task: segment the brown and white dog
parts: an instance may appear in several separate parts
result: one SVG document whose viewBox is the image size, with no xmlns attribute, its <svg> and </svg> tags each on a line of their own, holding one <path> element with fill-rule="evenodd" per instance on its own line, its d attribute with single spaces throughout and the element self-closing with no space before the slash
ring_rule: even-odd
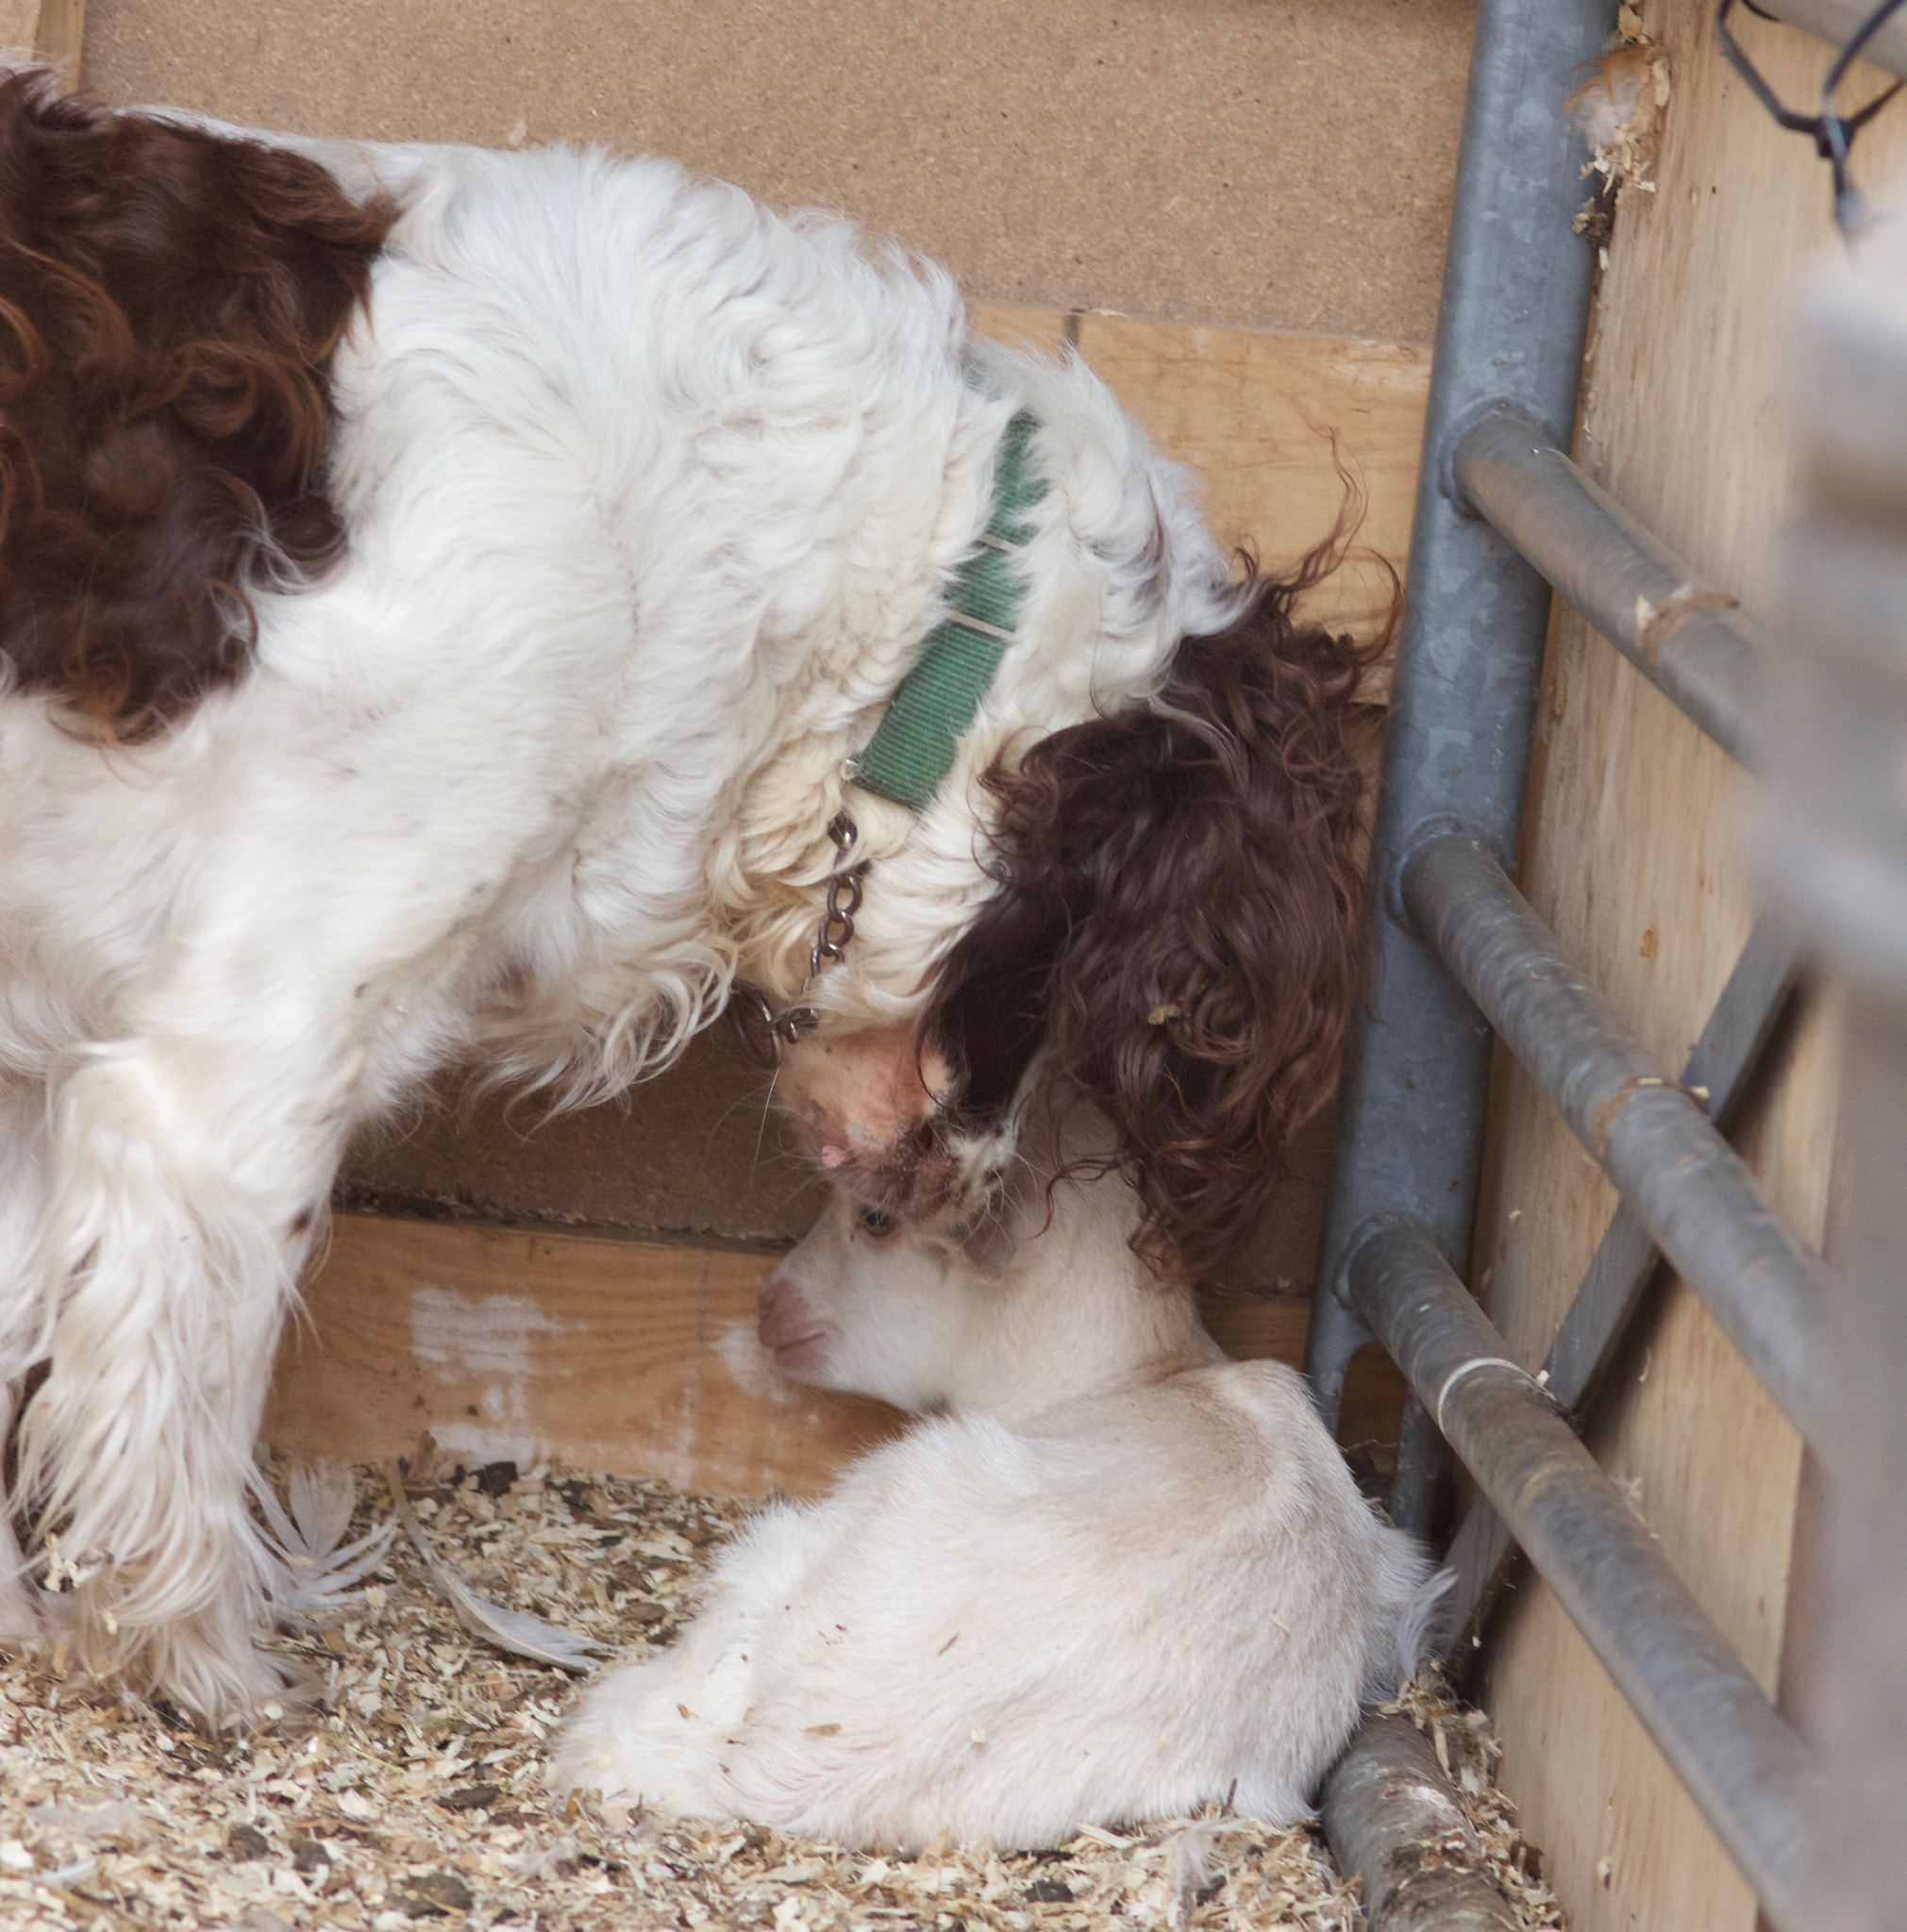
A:
<svg viewBox="0 0 1907 1932">
<path fill-rule="evenodd" d="M 1326 1092 L 1354 982 L 1358 778 L 1341 735 L 1357 654 L 1292 620 L 1296 576 L 1234 581 L 1192 492 L 1077 358 L 1038 359 L 975 340 L 949 277 L 822 214 L 784 218 L 658 159 L 302 142 L 56 100 L 42 75 L 0 76 L 0 1410 L 14 1413 L 8 1516 L 33 1555 L 0 1534 L 0 1619 L 35 1625 L 54 1532 L 63 1616 L 86 1660 L 216 1719 L 243 1712 L 276 1681 L 254 1644 L 272 1582 L 245 1497 L 272 1353 L 351 1130 L 454 1059 L 583 1102 L 661 1066 L 744 983 L 818 1016 L 781 1080 L 823 1158 L 890 1212 L 935 1213 L 984 1193 L 1007 1167 L 1029 1071 L 1106 1110 L 1163 1272 L 1203 1273 L 1249 1223 L 1287 1135 Z M 917 812 L 848 778 L 990 519 L 1002 439 L 1024 417 L 1033 482 L 1011 639 L 944 777 Z M 845 806 L 867 870 L 853 944 L 803 991 Z"/>
</svg>

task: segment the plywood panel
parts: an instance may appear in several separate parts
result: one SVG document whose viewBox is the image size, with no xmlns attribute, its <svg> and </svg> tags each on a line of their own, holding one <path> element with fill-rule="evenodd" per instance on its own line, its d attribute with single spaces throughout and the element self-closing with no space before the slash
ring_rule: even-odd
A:
<svg viewBox="0 0 1907 1932">
<path fill-rule="evenodd" d="M 845 1460 L 897 1427 L 898 1418 L 882 1405 L 780 1385 L 771 1392 L 729 1338 L 753 1336 L 757 1287 L 774 1257 L 343 1214 L 336 1219 L 328 1256 L 306 1290 L 309 1322 L 285 1339 L 265 1426 L 266 1439 L 293 1454 L 368 1459 L 404 1451 L 427 1426 L 447 1451 L 487 1460 L 509 1457 L 527 1466 L 546 1457 L 735 1494 L 817 1492 Z"/>
<path fill-rule="evenodd" d="M 1757 615 L 1771 615 L 1790 465 L 1777 412 L 1785 294 L 1800 264 L 1831 241 L 1827 176 L 1807 145 L 1777 131 L 1712 49 L 1712 8 L 1694 0 L 1649 7 L 1645 23 L 1669 44 L 1673 81 L 1654 192 L 1624 198 L 1603 278 L 1581 432 L 1581 459 L 1618 498 Z M 1754 915 L 1750 784 L 1605 645 L 1566 615 L 1553 628 L 1526 823 L 1521 881 L 1528 895 L 1656 1054 L 1679 1066 L 1722 984 Z M 1748 1932 L 1756 1914 L 1746 1887 L 1547 1591 L 1534 1584 L 1520 1592 L 1490 1656 L 1486 1685 L 1504 1741 L 1504 1778 L 1579 1932 L 1674 1925 L 1681 1932 Z M 1771 1692 L 1781 1658 L 1799 1455 L 1797 1440 L 1697 1302 L 1677 1283 L 1639 1336 L 1592 1440 L 1607 1469 L 1626 1483 L 1671 1562 Z M 1527 1079 L 1499 1064 L 1472 1268 L 1492 1311 L 1523 1359 L 1538 1360 L 1613 1209 L 1613 1194 Z M 1774 1199 L 1808 1239 L 1820 1239 L 1831 1164 L 1835 1027 L 1817 1011 L 1795 1037 L 1742 1143 Z M 1748 22 L 1743 34 L 1792 98 L 1816 88 L 1825 52 L 1791 31 Z M 1884 173 L 1907 119 L 1898 108 L 1869 131 L 1864 162 Z"/>
<path fill-rule="evenodd" d="M 958 8 L 883 0 L 779 6 L 743 0 L 573 0 L 562 6 L 510 0 L 92 0 L 86 82 L 117 103 L 169 102 L 249 125 L 373 139 L 502 142 L 519 122 L 532 143 L 559 140 L 652 151 L 740 184 L 773 206 L 832 208 L 948 264 L 971 295 L 1266 328 L 1419 341 L 1431 336 L 1475 0 L 1347 0 L 1277 8 L 1256 0 L 1130 7 L 1118 0 L 962 0 Z"/>
</svg>

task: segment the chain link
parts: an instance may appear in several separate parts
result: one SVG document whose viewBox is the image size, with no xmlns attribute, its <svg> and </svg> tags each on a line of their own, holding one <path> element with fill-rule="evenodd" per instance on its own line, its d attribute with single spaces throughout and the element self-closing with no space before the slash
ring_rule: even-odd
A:
<svg viewBox="0 0 1907 1932">
<path fill-rule="evenodd" d="M 861 906 L 868 861 L 847 864 L 860 835 L 853 818 L 844 808 L 831 819 L 826 830 L 836 851 L 836 865 L 828 880 L 824 910 L 810 955 L 808 970 L 794 1004 L 778 1013 L 764 994 L 753 987 L 737 986 L 728 1007 L 738 1037 L 758 1063 L 771 1067 L 778 1063 L 782 1048 L 796 1043 L 801 1033 L 820 1024 L 818 1010 L 802 1003 L 826 965 L 842 959 L 855 934 L 854 919 Z"/>
<path fill-rule="evenodd" d="M 1882 0 L 1869 11 L 1850 39 L 1840 47 L 1822 82 L 1820 112 L 1810 116 L 1783 105 L 1729 28 L 1728 20 L 1737 0 L 1720 0 L 1715 26 L 1722 52 L 1773 119 L 1784 129 L 1811 137 L 1820 157 L 1832 164 L 1834 219 L 1844 237 L 1850 240 L 1872 217 L 1849 175 L 1848 155 L 1855 134 L 1907 84 L 1898 81 L 1853 114 L 1843 116 L 1835 107 L 1834 94 L 1842 78 L 1877 32 L 1896 14 L 1907 0 Z M 1753 0 L 1739 0 L 1741 4 L 1763 18 L 1775 19 Z"/>
</svg>

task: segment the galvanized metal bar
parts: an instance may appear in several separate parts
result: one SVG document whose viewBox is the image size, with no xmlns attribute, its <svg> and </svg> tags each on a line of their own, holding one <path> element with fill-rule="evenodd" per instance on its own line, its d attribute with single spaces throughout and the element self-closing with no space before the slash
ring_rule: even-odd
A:
<svg viewBox="0 0 1907 1932">
<path fill-rule="evenodd" d="M 1712 588 L 1594 482 L 1525 414 L 1508 409 L 1489 412 L 1471 425 L 1453 448 L 1450 468 L 1464 500 L 1489 522 L 1631 663 L 1738 762 L 1758 770 L 1767 643 L 1758 627 L 1740 615 L 1732 598 Z"/>
<path fill-rule="evenodd" d="M 1786 922 L 1765 916 L 1754 928 L 1681 1075 L 1684 1091 L 1707 1092 L 1709 1116 L 1723 1132 L 1794 994 L 1799 944 Z M 1545 1388 L 1574 1422 L 1590 1401 L 1660 1261 L 1660 1250 L 1626 1203 L 1619 1207 L 1556 1334 L 1542 1368 Z M 1447 1549 L 1446 1562 L 1457 1571 L 1444 1651 L 1459 1674 L 1514 1561 L 1514 1539 L 1486 1499 L 1474 1497 Z"/>
<path fill-rule="evenodd" d="M 1422 932 L 1614 1184 L 1662 1251 L 1697 1293 L 1799 1431 L 1818 1446 L 1833 1398 L 1823 1330 L 1830 1273 L 1766 1202 L 1753 1176 L 1697 1104 L 1618 1021 L 1572 964 L 1491 854 L 1465 833 L 1429 836 L 1407 858 L 1399 881 L 1402 899 Z"/>
<path fill-rule="evenodd" d="M 1546 1390 L 1509 1358 L 1507 1344 L 1464 1288 L 1421 1224 L 1395 1219 L 1367 1227 L 1348 1258 L 1347 1285 L 1355 1306 L 1392 1354 L 1479 1485 L 1504 1519 L 1671 1765 L 1778 1926 L 1799 1932 L 1810 1861 L 1809 1808 L 1820 1801 L 1820 1774 L 1804 1742 L 1770 1703 L 1669 1567 L 1647 1526 L 1584 1448 Z"/>
<path fill-rule="evenodd" d="M 1428 1538 L 1437 1533 L 1436 1511 L 1437 1493 L 1445 1464 L 1445 1441 L 1435 1423 L 1414 1397 L 1408 1398 L 1400 1421 L 1397 1458 L 1386 1507 L 1394 1522 Z"/>
<path fill-rule="evenodd" d="M 1334 1769 L 1327 1788 L 1322 1822 L 1340 1870 L 1360 1878 L 1365 1932 L 1517 1932 L 1519 1916 L 1490 1871 L 1462 1802 L 1447 1780 L 1430 1740 L 1402 1716 L 1368 1717 Z"/>
<path fill-rule="evenodd" d="M 1684 1068 L 1679 1083 L 1685 1093 L 1706 1095 L 1705 1113 L 1717 1132 L 1726 1133 L 1733 1120 L 1736 1104 L 1790 1000 L 1796 982 L 1799 944 L 1791 924 L 1766 917 L 1756 924 Z M 1602 1372 L 1655 1263 L 1656 1245 L 1626 1202 L 1617 1213 L 1553 1341 L 1544 1366 L 1551 1392 L 1572 1417 L 1580 1413 Z"/>
<path fill-rule="evenodd" d="M 1374 837 L 1374 875 L 1381 876 L 1429 816 L 1457 812 L 1508 858 L 1516 845 L 1550 592 L 1542 579 L 1489 525 L 1461 513 L 1443 490 L 1442 455 L 1475 413 L 1495 401 L 1524 409 L 1555 441 L 1566 441 L 1575 414 L 1595 254 L 1570 225 L 1582 199 L 1582 144 L 1561 110 L 1585 62 L 1598 57 L 1615 25 L 1616 0 L 1480 0 L 1409 563 L 1406 615 L 1393 683 L 1384 769 Z M 1322 1411 L 1335 1419 L 1347 1361 L 1370 1337 L 1330 1288 L 1356 1227 L 1380 1208 L 1404 1208 L 1422 1215 L 1453 1258 L 1464 1253 L 1472 1213 L 1491 1047 L 1489 1028 L 1394 908 L 1380 902 L 1374 911 L 1363 1009 L 1346 1059 L 1333 1193 L 1329 1206 L 1305 1364 Z"/>
</svg>

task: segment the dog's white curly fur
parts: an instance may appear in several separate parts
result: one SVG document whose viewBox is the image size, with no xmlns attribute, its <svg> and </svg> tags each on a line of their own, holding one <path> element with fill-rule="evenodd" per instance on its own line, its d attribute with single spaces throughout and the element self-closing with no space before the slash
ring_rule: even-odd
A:
<svg viewBox="0 0 1907 1932">
<path fill-rule="evenodd" d="M 1387 1694 L 1414 1667 L 1425 1565 L 1414 1545 L 1365 1506 L 1296 1373 L 1273 1362 L 1227 1362 L 1184 1296 L 1163 1291 L 1129 1245 L 1139 1217 L 1128 1184 L 1105 1174 L 1046 1191 L 1035 1177 L 996 1220 L 954 1236 L 902 1226 L 873 1233 L 845 1191 L 763 1287 L 762 1339 L 799 1378 L 942 1413 L 854 1465 L 822 1504 L 763 1511 L 721 1557 L 704 1608 L 670 1650 L 617 1671 L 589 1690 L 557 1749 L 555 1777 L 662 1816 L 739 1817 L 853 1845 L 923 1846 L 943 1832 L 1013 1847 L 1062 1843 L 1080 1827 L 1186 1815 L 1210 1798 L 1279 1824 L 1297 1821 L 1369 1695 Z"/>
<path fill-rule="evenodd" d="M 1029 462 L 1047 486 L 1029 549 L 1024 625 L 937 801 L 922 818 L 856 794 L 855 812 L 877 873 L 849 961 L 820 991 L 829 1015 L 855 1025 L 913 1017 L 935 962 L 988 891 L 975 774 L 1012 742 L 1149 695 L 1180 635 L 1222 626 L 1236 600 L 1189 489 L 1076 358 L 1042 361 L 973 340 L 949 277 L 822 214 L 784 218 L 657 159 L 296 142 L 355 192 L 389 189 L 402 208 L 360 315 L 335 358 L 331 491 L 350 538 L 346 560 L 313 589 L 259 592 L 256 666 L 153 741 L 106 749 L 73 734 L 44 693 L 0 697 L 0 1386 L 49 1365 L 20 1428 L 20 1484 L 88 1579 L 68 1602 L 85 1656 L 216 1720 L 243 1712 L 276 1682 L 255 1645 L 267 1570 L 244 1497 L 274 1347 L 351 1129 L 458 1058 L 578 1101 L 610 1093 L 668 1059 L 743 976 L 785 1000 L 801 982 L 848 755 L 867 739 L 986 516 L 994 451 L 1015 409 L 1038 419 Z M 0 1550 L 0 1614 L 18 1624 L 34 1602 Z"/>
</svg>

